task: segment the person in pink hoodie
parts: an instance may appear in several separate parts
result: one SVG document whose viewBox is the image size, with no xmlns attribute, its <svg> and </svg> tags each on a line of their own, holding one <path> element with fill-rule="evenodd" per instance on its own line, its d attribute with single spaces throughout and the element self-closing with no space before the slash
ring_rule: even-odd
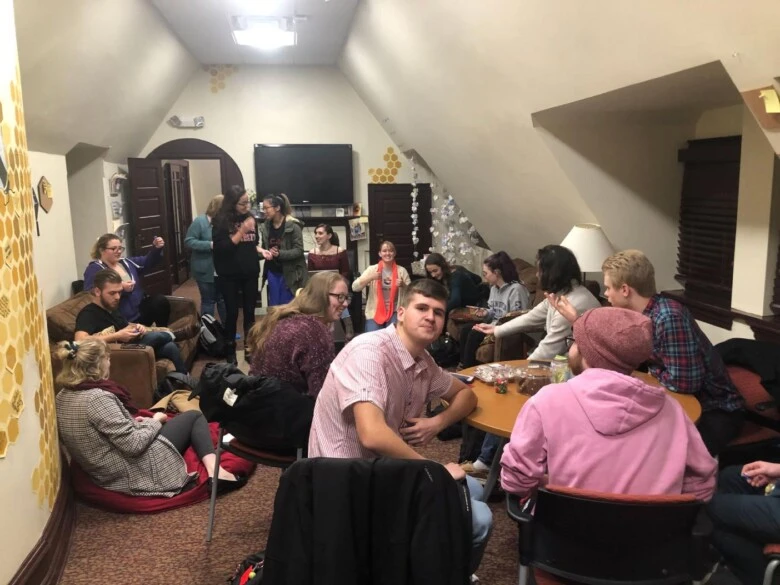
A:
<svg viewBox="0 0 780 585">
<path fill-rule="evenodd" d="M 569 364 L 575 377 L 564 383 L 548 385 L 527 401 L 521 410 L 501 459 L 501 485 L 506 492 L 524 495 L 544 483 L 610 493 L 654 495 L 692 493 L 698 500 L 710 500 L 715 487 L 717 464 L 706 448 L 699 433 L 682 408 L 661 386 L 652 386 L 631 376 L 632 371 L 649 358 L 652 351 L 652 324 L 646 316 L 626 309 L 606 307 L 589 310 L 574 323 L 572 344 L 569 353 Z"/>
</svg>

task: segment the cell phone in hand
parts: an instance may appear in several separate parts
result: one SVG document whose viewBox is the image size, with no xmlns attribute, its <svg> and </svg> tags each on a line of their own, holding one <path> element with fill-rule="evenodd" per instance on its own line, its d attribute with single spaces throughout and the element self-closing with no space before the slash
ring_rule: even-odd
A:
<svg viewBox="0 0 780 585">
<path fill-rule="evenodd" d="M 474 382 L 475 378 L 474 376 L 470 376 L 454 373 L 453 372 L 452 376 L 461 381 L 467 384 L 470 384 Z"/>
</svg>

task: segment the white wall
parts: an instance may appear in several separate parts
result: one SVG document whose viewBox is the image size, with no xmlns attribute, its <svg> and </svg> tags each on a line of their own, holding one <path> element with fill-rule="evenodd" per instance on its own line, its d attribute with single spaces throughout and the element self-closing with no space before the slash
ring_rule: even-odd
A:
<svg viewBox="0 0 780 585">
<path fill-rule="evenodd" d="M 103 162 L 103 158 L 96 158 L 71 173 L 72 167 L 69 163 L 68 188 L 70 195 L 74 253 L 78 272 L 81 276 L 90 259 L 91 248 L 97 239 L 112 228 L 110 221 L 110 210 L 106 205 L 107 197 Z"/>
<path fill-rule="evenodd" d="M 210 91 L 209 74 L 201 70 L 196 71 L 187 87 L 165 117 L 178 113 L 205 116 L 205 127 L 201 129 L 174 129 L 163 121 L 141 152 L 142 157 L 158 146 L 170 140 L 193 137 L 212 142 L 226 151 L 238 164 L 247 187 L 255 188 L 254 143 L 347 143 L 353 146 L 354 178 L 354 199 L 363 204 L 364 214 L 368 211 L 367 201 L 368 169 L 386 166 L 383 157 L 388 147 L 396 145 L 373 116 L 341 72 L 336 67 L 303 67 L 287 68 L 242 66 L 227 79 L 225 89 L 215 94 Z M 408 183 L 411 178 L 408 162 L 402 157 L 402 167 L 396 177 L 397 183 Z M 363 262 L 365 243 L 360 242 L 360 261 Z"/>
<path fill-rule="evenodd" d="M 71 281 L 81 278 L 74 251 L 74 237 L 71 219 L 71 210 L 65 156 L 29 151 L 29 159 L 33 182 L 36 187 L 40 177 L 45 176 L 52 186 L 53 204 L 49 214 L 39 208 L 38 219 L 40 237 L 34 231 L 33 242 L 35 271 L 42 293 L 44 310 L 71 297 Z"/>
<path fill-rule="evenodd" d="M 222 192 L 220 164 L 219 160 L 201 159 L 197 160 L 189 159 L 190 184 L 191 188 L 192 204 L 192 212 L 193 218 L 204 213 L 211 199 Z"/>
</svg>

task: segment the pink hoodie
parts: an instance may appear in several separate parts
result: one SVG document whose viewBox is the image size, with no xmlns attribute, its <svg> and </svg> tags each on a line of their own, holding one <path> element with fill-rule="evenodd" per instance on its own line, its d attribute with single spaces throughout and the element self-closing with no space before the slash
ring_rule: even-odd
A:
<svg viewBox="0 0 780 585">
<path fill-rule="evenodd" d="M 516 421 L 512 434 L 501 459 L 501 483 L 505 491 L 522 495 L 539 485 L 546 472 L 550 484 L 611 493 L 652 495 L 692 493 L 700 500 L 709 500 L 715 488 L 717 463 L 709 454 L 697 430 L 680 405 L 660 387 L 651 386 L 635 378 L 605 369 L 591 368 L 565 383 L 548 385 L 524 405 Z"/>
</svg>

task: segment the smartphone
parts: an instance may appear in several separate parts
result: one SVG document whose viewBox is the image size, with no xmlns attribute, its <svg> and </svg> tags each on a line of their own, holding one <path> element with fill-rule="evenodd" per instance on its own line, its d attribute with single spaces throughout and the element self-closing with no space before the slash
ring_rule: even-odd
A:
<svg viewBox="0 0 780 585">
<path fill-rule="evenodd" d="M 474 382 L 475 378 L 472 374 L 472 376 L 470 376 L 454 373 L 452 373 L 452 376 L 463 382 L 467 384 L 470 384 Z"/>
</svg>

